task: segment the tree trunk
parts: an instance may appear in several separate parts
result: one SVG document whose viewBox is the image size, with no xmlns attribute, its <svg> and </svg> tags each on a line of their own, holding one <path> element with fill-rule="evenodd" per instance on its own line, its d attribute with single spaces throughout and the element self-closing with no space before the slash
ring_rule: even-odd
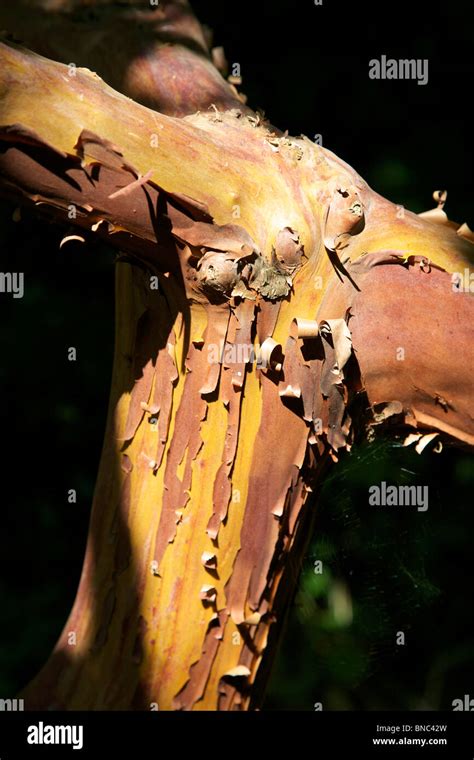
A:
<svg viewBox="0 0 474 760">
<path fill-rule="evenodd" d="M 81 581 L 74 607 L 49 661 L 24 692 L 27 709 L 246 709 L 258 707 L 310 533 L 314 503 L 307 495 L 316 490 L 328 468 L 356 438 L 380 430 L 422 447 L 432 434 L 450 444 L 474 446 L 474 421 L 471 411 L 473 298 L 451 273 L 464 272 L 474 253 L 467 228 L 448 222 L 441 208 L 425 220 L 381 198 L 348 166 L 330 152 L 304 138 L 288 138 L 249 110 L 210 64 L 201 30 L 182 3 L 166 3 L 161 21 L 173 21 L 164 46 L 157 30 L 157 48 L 144 63 L 140 52 L 112 83 L 158 111 L 150 109 L 113 90 L 89 71 L 49 61 L 11 44 L 1 46 L 0 186 L 3 194 L 63 222 L 102 236 L 122 252 L 116 266 L 116 344 L 109 414 Z M 152 94 L 146 84 L 151 70 L 174 84 Z M 54 54 L 69 19 L 60 19 L 50 43 Z M 22 35 L 32 46 L 35 38 L 24 17 Z M 192 45 L 182 46 L 183 12 Z M 122 18 L 105 16 L 104 30 Z"/>
</svg>

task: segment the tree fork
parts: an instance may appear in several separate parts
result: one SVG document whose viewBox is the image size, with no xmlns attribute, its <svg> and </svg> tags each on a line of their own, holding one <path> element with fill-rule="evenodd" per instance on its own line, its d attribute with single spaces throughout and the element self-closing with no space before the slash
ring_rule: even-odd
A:
<svg viewBox="0 0 474 760">
<path fill-rule="evenodd" d="M 82 576 L 74 607 L 51 657 L 24 693 L 27 708 L 88 709 L 247 709 L 258 706 L 275 647 L 268 646 L 270 632 L 278 630 L 295 585 L 312 518 L 310 495 L 331 463 L 360 436 L 378 429 L 423 447 L 434 434 L 444 442 L 472 447 L 474 434 L 472 413 L 472 295 L 453 287 L 452 272 L 462 272 L 473 256 L 466 229 L 443 219 L 440 224 L 406 212 L 400 220 L 397 207 L 374 193 L 348 165 L 305 138 L 288 138 L 239 105 L 176 118 L 141 107 L 84 70 L 68 78 L 67 68 L 10 45 L 2 45 L 0 184 L 4 195 L 107 239 L 131 258 L 117 261 L 116 344 L 109 414 Z M 40 98 L 41 106 L 32 117 L 31 97 Z"/>
</svg>

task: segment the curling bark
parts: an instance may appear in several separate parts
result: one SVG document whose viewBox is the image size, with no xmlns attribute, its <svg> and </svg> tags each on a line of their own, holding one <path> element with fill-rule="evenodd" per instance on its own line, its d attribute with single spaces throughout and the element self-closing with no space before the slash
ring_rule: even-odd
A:
<svg viewBox="0 0 474 760">
<path fill-rule="evenodd" d="M 379 429 L 422 447 L 433 439 L 473 447 L 474 421 L 471 411 L 473 298 L 451 279 L 471 264 L 473 249 L 467 228 L 448 222 L 441 208 L 427 218 L 404 212 L 375 193 L 345 162 L 305 138 L 289 138 L 255 115 L 211 64 L 203 33 L 184 2 L 170 2 L 145 16 L 132 8 L 120 15 L 99 4 L 103 34 L 126 20 L 131 35 L 129 66 L 116 75 L 98 57 L 93 66 L 126 94 L 119 94 L 92 72 L 67 65 L 68 58 L 94 53 L 64 33 L 78 21 L 63 13 L 47 43 L 63 64 L 40 57 L 12 43 L 0 46 L 0 186 L 2 194 L 66 224 L 105 238 L 122 253 L 116 268 L 116 345 L 109 413 L 83 571 L 74 607 L 49 661 L 24 692 L 27 707 L 69 709 L 250 709 L 260 702 L 284 615 L 293 592 L 313 517 L 308 494 L 317 488 L 329 465 L 359 437 Z M 144 55 L 133 20 L 147 26 L 156 44 Z M 17 22 L 23 39 L 40 51 L 33 24 L 23 17 Z M 77 647 L 68 647 L 69 632 L 76 633 Z"/>
</svg>

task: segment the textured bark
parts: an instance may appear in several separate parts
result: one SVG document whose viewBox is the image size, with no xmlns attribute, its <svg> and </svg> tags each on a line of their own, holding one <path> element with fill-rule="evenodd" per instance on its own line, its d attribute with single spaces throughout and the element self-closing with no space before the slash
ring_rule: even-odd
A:
<svg viewBox="0 0 474 760">
<path fill-rule="evenodd" d="M 150 709 L 245 709 L 258 706 L 274 650 L 274 639 L 293 591 L 313 516 L 308 494 L 317 488 L 329 465 L 360 436 L 383 430 L 421 448 L 432 440 L 472 447 L 474 442 L 472 350 L 473 297 L 453 286 L 452 275 L 470 265 L 474 249 L 465 228 L 447 221 L 442 212 L 426 218 L 405 212 L 374 193 L 352 169 L 328 151 L 305 139 L 284 136 L 243 106 L 216 71 L 210 76 L 224 99 L 211 109 L 205 87 L 201 104 L 180 57 L 183 49 L 205 78 L 210 67 L 205 50 L 195 51 L 200 28 L 192 25 L 192 45 L 148 62 L 175 76 L 173 90 L 156 95 L 152 111 L 113 90 L 93 74 L 49 61 L 13 45 L 1 45 L 0 184 L 2 193 L 72 226 L 103 236 L 130 258 L 117 264 L 117 313 L 115 357 L 109 414 L 83 572 L 74 608 L 50 659 L 24 693 L 27 707 L 77 709 Z M 150 92 L 145 77 L 132 93 Z M 76 632 L 77 647 L 67 646 L 70 631 Z"/>
</svg>

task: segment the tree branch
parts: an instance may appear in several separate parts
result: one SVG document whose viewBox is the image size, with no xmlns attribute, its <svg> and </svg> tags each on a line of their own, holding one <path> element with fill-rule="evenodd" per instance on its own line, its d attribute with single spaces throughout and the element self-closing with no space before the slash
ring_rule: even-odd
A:
<svg viewBox="0 0 474 760">
<path fill-rule="evenodd" d="M 51 658 L 26 693 L 29 707 L 103 708 L 146 707 L 156 700 L 162 709 L 244 709 L 255 703 L 258 671 L 273 656 L 267 645 L 270 630 L 283 615 L 310 530 L 312 514 L 307 496 L 329 465 L 360 435 L 379 425 L 400 436 L 437 432 L 442 440 L 473 446 L 472 294 L 454 291 L 451 275 L 470 265 L 474 249 L 459 225 L 430 221 L 400 209 L 373 192 L 351 167 L 307 139 L 283 136 L 256 117 L 234 109 L 173 118 L 150 110 L 115 92 L 90 72 L 78 69 L 71 77 L 67 67 L 13 47 L 1 46 L 0 176 L 4 194 L 31 203 L 46 203 L 58 220 L 66 221 L 71 203 L 79 212 L 70 222 L 119 239 L 119 247 L 141 257 L 159 273 L 159 291 L 151 291 L 149 271 L 126 265 L 118 268 L 117 339 L 110 412 L 82 579 L 74 608 Z M 72 651 L 67 642 L 70 630 L 77 634 L 78 646 Z"/>
<path fill-rule="evenodd" d="M 58 0 L 52 4 L 46 0 L 19 0 L 14 5 L 4 4 L 0 7 L 0 28 L 6 29 L 36 52 L 60 62 L 88 68 L 98 73 L 111 87 L 144 105 L 172 116 L 181 116 L 208 109 L 213 103 L 220 111 L 238 107 L 251 114 L 244 104 L 245 98 L 238 93 L 235 86 L 226 81 L 213 64 L 208 47 L 208 34 L 199 24 L 186 0 L 161 0 L 158 7 L 145 7 L 142 2 L 135 0 L 119 4 L 109 0 L 92 3 L 79 0 Z"/>
</svg>

